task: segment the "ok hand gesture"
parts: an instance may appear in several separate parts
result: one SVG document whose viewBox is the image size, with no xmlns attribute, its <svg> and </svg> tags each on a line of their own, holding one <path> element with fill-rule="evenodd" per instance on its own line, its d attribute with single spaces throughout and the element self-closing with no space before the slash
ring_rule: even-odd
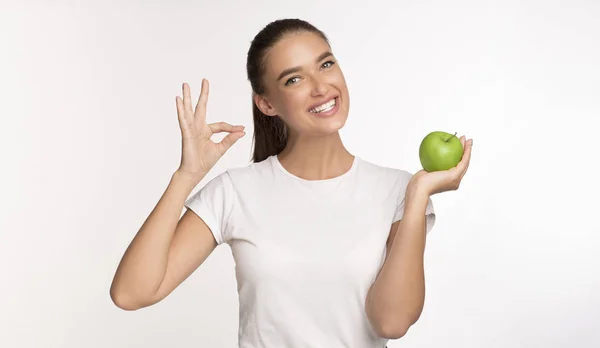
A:
<svg viewBox="0 0 600 348">
<path fill-rule="evenodd" d="M 182 149 L 181 162 L 177 171 L 183 173 L 197 181 L 201 180 L 232 145 L 245 134 L 244 130 L 244 126 L 238 125 L 235 126 L 225 122 L 206 123 L 206 113 L 209 90 L 209 85 L 208 80 L 202 78 L 202 83 L 201 92 L 195 109 L 192 108 L 192 103 L 190 93 L 190 88 L 187 83 L 183 83 L 183 101 L 178 95 L 176 98 L 177 112 L 182 138 Z M 220 132 L 226 132 L 230 133 L 220 142 L 216 143 L 210 139 L 212 135 Z"/>
</svg>

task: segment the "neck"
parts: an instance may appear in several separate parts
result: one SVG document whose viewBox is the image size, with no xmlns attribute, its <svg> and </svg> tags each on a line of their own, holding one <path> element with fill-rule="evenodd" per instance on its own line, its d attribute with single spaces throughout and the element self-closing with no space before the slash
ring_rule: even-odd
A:
<svg viewBox="0 0 600 348">
<path fill-rule="evenodd" d="M 286 147 L 277 157 L 281 164 L 291 173 L 301 178 L 308 180 L 323 180 L 339 176 L 348 171 L 352 165 L 354 157 L 345 147 L 338 132 L 326 135 L 314 136 L 293 135 L 289 138 Z"/>
</svg>

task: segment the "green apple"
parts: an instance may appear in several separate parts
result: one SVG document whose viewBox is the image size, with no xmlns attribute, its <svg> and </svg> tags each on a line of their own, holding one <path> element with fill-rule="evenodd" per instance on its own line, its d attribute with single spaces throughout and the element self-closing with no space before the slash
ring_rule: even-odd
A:
<svg viewBox="0 0 600 348">
<path fill-rule="evenodd" d="M 421 164 L 424 170 L 428 172 L 447 170 L 456 166 L 462 158 L 464 149 L 460 140 L 456 135 L 441 131 L 433 131 L 426 136 L 422 141 L 419 148 L 419 156 Z"/>
</svg>

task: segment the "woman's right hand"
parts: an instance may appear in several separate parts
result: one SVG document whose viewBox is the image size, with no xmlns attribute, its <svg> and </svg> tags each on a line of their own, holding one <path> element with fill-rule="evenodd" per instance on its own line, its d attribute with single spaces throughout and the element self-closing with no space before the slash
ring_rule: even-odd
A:
<svg viewBox="0 0 600 348">
<path fill-rule="evenodd" d="M 208 124 L 206 122 L 206 113 L 209 88 L 209 84 L 206 79 L 202 79 L 202 83 L 201 92 L 196 106 L 193 110 L 190 93 L 190 88 L 187 83 L 183 83 L 183 101 L 178 95 L 176 99 L 177 111 L 182 138 L 182 152 L 181 163 L 177 171 L 199 182 L 210 170 L 231 146 L 240 138 L 245 135 L 244 126 L 238 125 L 234 126 L 225 122 L 219 122 Z M 219 142 L 215 143 L 210 139 L 212 135 L 220 132 L 226 132 L 230 133 Z"/>
</svg>

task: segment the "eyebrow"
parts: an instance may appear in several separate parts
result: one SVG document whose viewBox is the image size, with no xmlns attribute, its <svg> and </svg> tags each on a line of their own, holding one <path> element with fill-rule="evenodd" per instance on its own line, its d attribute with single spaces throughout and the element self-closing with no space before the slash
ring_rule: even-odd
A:
<svg viewBox="0 0 600 348">
<path fill-rule="evenodd" d="M 277 79 L 278 82 L 281 79 L 285 76 L 302 70 L 302 67 L 298 66 L 286 69 L 281 73 Z M 322 60 L 328 57 L 334 55 L 329 51 L 327 51 L 318 56 L 315 62 L 317 63 Z"/>
</svg>

